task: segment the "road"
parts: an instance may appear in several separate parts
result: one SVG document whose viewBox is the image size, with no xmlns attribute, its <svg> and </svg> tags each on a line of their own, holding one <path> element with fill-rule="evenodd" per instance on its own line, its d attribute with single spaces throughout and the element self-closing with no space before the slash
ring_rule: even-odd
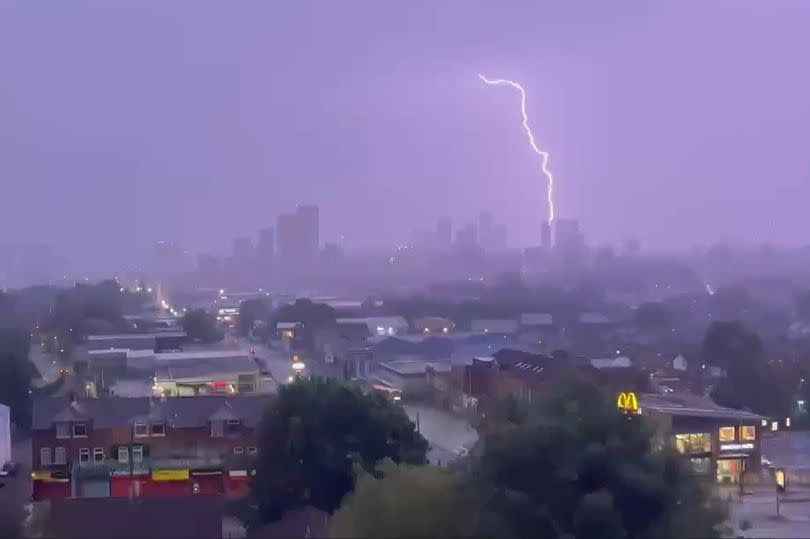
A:
<svg viewBox="0 0 810 539">
<path fill-rule="evenodd" d="M 417 404 L 405 404 L 404 408 L 409 417 L 414 423 L 418 423 L 420 433 L 427 439 L 431 446 L 428 457 L 432 464 L 445 464 L 458 457 L 458 451 L 463 447 L 469 448 L 478 440 L 478 434 L 466 421 L 445 411 Z"/>
<path fill-rule="evenodd" d="M 255 350 L 257 359 L 259 359 L 276 382 L 278 384 L 284 384 L 288 382 L 293 375 L 292 363 L 289 352 L 281 349 L 268 347 L 265 344 L 255 343 L 244 337 L 240 337 L 230 336 L 229 338 L 240 350 Z"/>
</svg>

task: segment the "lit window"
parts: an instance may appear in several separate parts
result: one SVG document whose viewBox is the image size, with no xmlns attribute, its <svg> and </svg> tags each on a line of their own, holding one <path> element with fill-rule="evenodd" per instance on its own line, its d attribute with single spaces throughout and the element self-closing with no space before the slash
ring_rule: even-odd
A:
<svg viewBox="0 0 810 539">
<path fill-rule="evenodd" d="M 66 465 L 66 451 L 65 447 L 56 447 L 54 450 L 54 460 L 53 464 L 58 465 Z"/>
<path fill-rule="evenodd" d="M 250 455 L 255 455 L 257 452 L 257 448 L 255 447 L 247 447 L 247 454 Z"/>
<path fill-rule="evenodd" d="M 143 446 L 132 446 L 132 457 L 133 463 L 141 463 L 143 460 L 144 450 Z"/>
<path fill-rule="evenodd" d="M 87 448 L 80 448 L 79 451 L 79 462 L 89 462 L 90 454 L 89 449 Z"/>
<path fill-rule="evenodd" d="M 240 455 L 244 453 L 244 448 L 242 447 L 234 447 L 233 450 L 233 454 L 236 455 Z"/>
<path fill-rule="evenodd" d="M 137 437 L 144 437 L 148 436 L 148 427 L 146 423 L 134 423 L 134 435 Z"/>
<path fill-rule="evenodd" d="M 93 461 L 96 462 L 103 462 L 105 456 L 103 448 L 94 448 L 93 451 Z"/>
<path fill-rule="evenodd" d="M 56 438 L 61 439 L 70 438 L 71 434 L 70 429 L 70 425 L 67 423 L 56 423 Z"/>
<path fill-rule="evenodd" d="M 720 427 L 718 432 L 719 434 L 719 441 L 724 442 L 735 441 L 735 427 Z"/>
<path fill-rule="evenodd" d="M 707 433 L 688 433 L 686 434 L 678 434 L 674 435 L 676 449 L 682 454 L 707 453 L 711 451 L 711 436 Z"/>
<path fill-rule="evenodd" d="M 51 449 L 49 448 L 40 448 L 40 466 L 48 466 L 52 464 Z"/>
<path fill-rule="evenodd" d="M 82 423 L 74 423 L 73 426 L 73 437 L 87 437 L 87 431 L 86 424 Z"/>
<path fill-rule="evenodd" d="M 692 470 L 695 474 L 704 475 L 708 475 L 711 471 L 711 458 L 707 457 L 702 458 L 691 458 L 690 463 Z"/>
<path fill-rule="evenodd" d="M 163 423 L 155 423 L 151 424 L 151 436 L 165 436 L 165 424 Z"/>
<path fill-rule="evenodd" d="M 756 438 L 756 430 L 754 426 L 740 426 L 740 439 L 746 441 L 754 441 Z"/>
<path fill-rule="evenodd" d="M 124 446 L 120 446 L 119 448 L 118 446 L 118 461 L 121 463 L 127 463 L 129 459 L 129 454 L 128 447 Z"/>
</svg>

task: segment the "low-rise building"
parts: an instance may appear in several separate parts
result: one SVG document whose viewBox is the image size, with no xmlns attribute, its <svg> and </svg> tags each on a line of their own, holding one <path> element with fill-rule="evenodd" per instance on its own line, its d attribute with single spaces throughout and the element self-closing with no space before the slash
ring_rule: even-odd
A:
<svg viewBox="0 0 810 539">
<path fill-rule="evenodd" d="M 149 350 L 156 352 L 175 350 L 181 350 L 187 338 L 187 333 L 180 331 L 159 331 L 161 332 L 122 334 L 98 335 L 88 335 L 87 340 L 88 350 L 126 349 L 133 350 Z"/>
<path fill-rule="evenodd" d="M 262 396 L 211 396 L 203 398 L 104 398 L 73 401 L 59 396 L 34 400 L 31 437 L 33 494 L 35 500 L 75 496 L 83 497 L 172 496 L 196 493 L 235 494 L 246 490 L 249 469 L 243 460 L 257 452 L 257 426 L 269 399 Z"/>
<path fill-rule="evenodd" d="M 485 333 L 511 335 L 517 334 L 520 328 L 520 322 L 516 319 L 476 319 L 471 321 L 471 331 L 477 333 Z"/>
</svg>

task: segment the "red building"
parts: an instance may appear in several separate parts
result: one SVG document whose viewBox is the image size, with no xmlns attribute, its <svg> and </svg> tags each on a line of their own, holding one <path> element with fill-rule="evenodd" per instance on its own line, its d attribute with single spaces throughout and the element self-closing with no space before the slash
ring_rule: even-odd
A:
<svg viewBox="0 0 810 539">
<path fill-rule="evenodd" d="M 173 496 L 195 494 L 224 494 L 237 497 L 246 493 L 251 459 L 257 452 L 256 429 L 269 397 L 240 395 L 158 399 L 144 398 L 108 398 L 71 401 L 61 396 L 34 401 L 32 433 L 33 500 L 70 497 Z"/>
</svg>

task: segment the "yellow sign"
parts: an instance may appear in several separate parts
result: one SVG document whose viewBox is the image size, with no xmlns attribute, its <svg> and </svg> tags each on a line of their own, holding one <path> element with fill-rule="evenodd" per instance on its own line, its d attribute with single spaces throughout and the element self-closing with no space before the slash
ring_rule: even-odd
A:
<svg viewBox="0 0 810 539">
<path fill-rule="evenodd" d="M 37 481 L 49 481 L 51 478 L 51 473 L 47 471 L 33 471 L 31 474 L 31 479 Z"/>
<path fill-rule="evenodd" d="M 152 481 L 174 481 L 189 480 L 189 472 L 188 468 L 183 470 L 152 470 Z"/>
<path fill-rule="evenodd" d="M 617 403 L 617 408 L 624 412 L 629 413 L 639 413 L 639 406 L 637 397 L 634 392 L 622 392 L 618 394 Z"/>
</svg>

